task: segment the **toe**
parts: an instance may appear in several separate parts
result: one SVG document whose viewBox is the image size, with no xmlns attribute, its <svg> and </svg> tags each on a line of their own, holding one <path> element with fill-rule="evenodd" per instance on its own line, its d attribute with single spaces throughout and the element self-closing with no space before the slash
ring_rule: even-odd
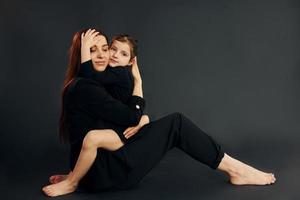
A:
<svg viewBox="0 0 300 200">
<path fill-rule="evenodd" d="M 41 189 L 44 191 L 47 191 L 47 186 L 45 186 Z"/>
</svg>

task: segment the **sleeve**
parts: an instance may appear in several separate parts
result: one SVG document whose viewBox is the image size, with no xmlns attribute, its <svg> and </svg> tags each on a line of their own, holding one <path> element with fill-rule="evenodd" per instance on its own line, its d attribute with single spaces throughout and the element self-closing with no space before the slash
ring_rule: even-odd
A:
<svg viewBox="0 0 300 200">
<path fill-rule="evenodd" d="M 93 76 L 94 70 L 93 65 L 91 60 L 89 60 L 85 62 L 80 64 L 79 75 L 79 76 L 83 77 L 90 78 Z"/>
<path fill-rule="evenodd" d="M 105 74 L 97 72 L 94 68 L 91 60 L 90 60 L 83 63 L 81 63 L 79 74 L 80 76 L 88 78 L 91 78 L 103 84 L 107 85 L 116 84 L 120 84 L 124 81 L 126 81 L 127 75 L 126 77 L 127 69 L 124 67 L 118 67 L 112 68 L 108 66 L 106 70 L 105 69 Z"/>
<path fill-rule="evenodd" d="M 110 96 L 103 86 L 99 84 L 89 82 L 91 83 L 87 83 L 79 84 L 77 90 L 78 94 L 77 96 L 80 107 L 89 113 L 97 118 L 100 118 L 119 125 L 128 126 L 136 126 L 139 122 L 144 110 L 145 106 L 145 100 L 138 96 L 132 96 L 129 98 L 128 105 L 124 104 L 120 101 L 117 100 Z"/>
</svg>

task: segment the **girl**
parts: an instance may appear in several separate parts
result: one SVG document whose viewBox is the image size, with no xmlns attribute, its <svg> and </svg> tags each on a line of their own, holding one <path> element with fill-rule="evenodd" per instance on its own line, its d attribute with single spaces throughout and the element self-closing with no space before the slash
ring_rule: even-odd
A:
<svg viewBox="0 0 300 200">
<path fill-rule="evenodd" d="M 86 79 L 77 80 L 67 85 L 68 89 L 64 94 L 65 106 L 67 106 L 65 120 L 63 124 L 69 124 L 68 129 L 70 133 L 71 149 L 78 149 L 78 141 L 82 141 L 80 145 L 82 152 L 81 152 L 74 170 L 67 176 L 54 178 L 53 182 L 60 182 L 50 186 L 44 187 L 43 190 L 48 196 L 56 196 L 73 192 L 80 183 L 87 188 L 99 191 L 109 189 L 125 189 L 135 185 L 154 167 L 168 150 L 174 147 L 179 148 L 197 160 L 207 165 L 213 169 L 218 169 L 227 173 L 230 177 L 230 183 L 238 185 L 264 185 L 274 183 L 275 179 L 274 175 L 257 170 L 227 155 L 215 141 L 181 113 L 175 113 L 167 116 L 138 128 L 138 135 L 142 135 L 133 141 L 125 145 L 118 137 L 120 135 L 114 125 L 112 130 L 96 130 L 93 125 L 90 125 L 90 130 L 84 138 L 75 132 L 74 126 L 81 127 L 74 122 L 74 113 L 80 113 L 80 116 L 85 116 L 86 121 L 93 116 L 98 119 L 102 118 L 115 124 L 132 126 L 130 125 L 136 125 L 143 114 L 145 103 L 142 98 L 141 81 L 140 77 L 134 75 L 134 85 L 133 96 L 129 98 L 128 107 L 113 99 L 98 86 Z M 94 69 L 101 72 L 105 70 L 105 48 L 107 45 L 104 36 L 100 37 L 91 30 L 84 35 L 98 38 L 99 42 L 96 46 L 100 48 L 101 55 L 93 59 L 93 52 L 90 53 Z M 77 107 L 74 101 L 79 102 L 83 105 L 84 110 Z M 97 124 L 99 129 L 109 126 L 101 124 Z M 82 53 L 81 60 L 83 62 L 88 60 Z M 139 74 L 137 69 L 133 69 L 133 74 Z M 88 170 L 93 161 L 95 162 L 90 170 Z M 113 58 L 112 63 L 119 61 Z M 81 37 L 84 42 L 88 38 Z M 65 122 L 73 120 L 72 124 Z M 85 46 L 83 41 L 81 46 Z M 85 115 L 90 114 L 89 118 Z M 84 131 L 81 128 L 80 133 Z M 101 154 L 97 157 L 97 153 Z"/>
</svg>

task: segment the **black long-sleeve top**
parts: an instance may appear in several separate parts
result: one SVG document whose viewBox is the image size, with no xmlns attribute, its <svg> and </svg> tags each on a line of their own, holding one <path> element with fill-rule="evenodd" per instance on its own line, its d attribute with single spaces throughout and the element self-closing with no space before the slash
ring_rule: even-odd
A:
<svg viewBox="0 0 300 200">
<path fill-rule="evenodd" d="M 71 144 L 72 143 L 82 140 L 88 131 L 95 129 L 114 129 L 125 144 L 128 140 L 124 137 L 123 132 L 128 127 L 137 125 L 143 113 L 145 107 L 145 103 L 144 99 L 138 96 L 132 96 L 132 80 L 130 77 L 130 72 L 125 68 L 118 67 L 120 68 L 106 68 L 106 70 L 102 72 L 97 72 L 97 76 L 94 76 L 88 73 L 79 72 L 79 76 L 69 85 L 64 95 L 65 119 L 65 124 L 69 132 Z M 87 69 L 92 66 L 91 61 L 83 63 L 82 68 L 86 67 Z M 121 100 L 120 101 L 112 97 L 105 87 L 110 87 L 113 95 Z M 125 104 L 121 102 L 127 102 Z"/>
<path fill-rule="evenodd" d="M 128 65 L 129 66 L 117 66 L 115 67 L 107 66 L 106 70 L 100 73 L 93 68 L 93 65 L 91 60 L 90 60 L 81 64 L 80 70 L 79 72 L 79 76 L 82 77 L 90 78 L 102 84 L 111 96 L 118 100 L 122 101 L 123 103 L 127 104 L 129 99 L 132 95 L 134 86 L 133 76 L 131 70 L 132 66 Z"/>
</svg>

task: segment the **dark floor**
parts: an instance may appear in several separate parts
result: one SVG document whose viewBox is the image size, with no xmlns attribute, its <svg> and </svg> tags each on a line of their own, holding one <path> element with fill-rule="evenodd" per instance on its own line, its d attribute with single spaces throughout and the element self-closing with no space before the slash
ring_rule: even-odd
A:
<svg viewBox="0 0 300 200">
<path fill-rule="evenodd" d="M 226 175 L 218 171 L 214 171 L 189 157 L 181 151 L 177 149 L 171 150 L 166 156 L 142 181 L 136 188 L 127 191 L 111 192 L 88 194 L 79 192 L 55 198 L 58 199 L 66 199 L 79 200 L 88 199 L 92 200 L 101 199 L 123 200 L 128 199 L 132 200 L 161 199 L 165 200 L 168 199 L 198 199 L 204 200 L 221 199 L 258 200 L 262 199 L 283 200 L 296 200 L 300 199 L 299 184 L 297 181 L 300 176 L 300 172 L 299 167 L 300 163 L 299 154 L 300 152 L 298 142 L 294 141 L 290 142 L 276 141 L 269 143 L 260 140 L 259 142 L 253 142 L 245 144 L 233 145 L 229 148 L 227 146 L 227 152 L 237 158 L 262 170 L 273 172 L 276 174 L 277 180 L 276 184 L 269 186 L 234 186 L 228 183 Z M 28 199 L 35 200 L 50 198 L 43 195 L 40 189 L 43 185 L 47 184 L 47 178 L 50 174 L 54 174 L 58 170 L 32 169 L 25 168 L 25 173 L 15 173 L 15 176 L 9 177 L 4 171 L 5 179 L 1 179 L 2 190 L 0 199 Z M 51 165 L 47 169 L 59 167 L 59 163 Z M 50 159 L 48 156 L 43 159 Z"/>
</svg>

